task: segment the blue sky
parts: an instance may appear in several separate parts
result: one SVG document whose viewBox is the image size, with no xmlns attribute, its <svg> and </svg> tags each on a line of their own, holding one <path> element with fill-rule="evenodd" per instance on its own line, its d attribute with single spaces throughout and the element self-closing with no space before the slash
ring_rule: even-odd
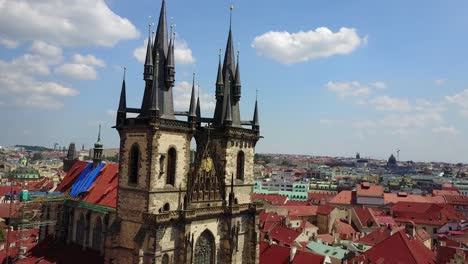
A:
<svg viewBox="0 0 468 264">
<path fill-rule="evenodd" d="M 259 92 L 261 130 L 264 137 L 257 146 L 257 152 L 352 156 L 358 151 L 363 156 L 386 158 L 400 148 L 401 160 L 468 162 L 468 156 L 468 92 L 468 22 L 466 1 L 316 1 L 258 1 L 234 0 L 233 29 L 235 45 L 240 51 L 241 73 L 243 86 L 241 112 L 243 119 L 252 119 L 256 88 Z M 106 147 L 118 147 L 118 133 L 112 129 L 122 79 L 123 67 L 127 67 L 127 99 L 129 106 L 139 107 L 143 91 L 141 49 L 147 36 L 147 24 L 159 15 L 160 1 L 100 0 L 26 0 L 0 1 L 0 145 L 33 144 L 51 146 L 56 142 L 63 146 L 71 142 L 88 147 L 95 141 L 98 124 L 103 123 L 103 139 Z M 179 110 L 187 109 L 192 71 L 197 73 L 196 83 L 201 87 L 203 115 L 212 115 L 214 89 L 219 47 L 224 50 L 227 36 L 230 1 L 209 0 L 201 1 L 167 0 L 168 23 L 174 24 L 177 38 L 175 104 Z"/>
</svg>

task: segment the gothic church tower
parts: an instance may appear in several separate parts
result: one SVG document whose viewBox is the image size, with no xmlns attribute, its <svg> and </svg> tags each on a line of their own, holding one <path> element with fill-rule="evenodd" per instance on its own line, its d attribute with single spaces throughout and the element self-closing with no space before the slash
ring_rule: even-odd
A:
<svg viewBox="0 0 468 264">
<path fill-rule="evenodd" d="M 216 110 L 213 118 L 201 117 L 200 100 L 195 95 L 195 83 L 192 88 L 190 107 L 187 112 L 174 112 L 172 88 L 175 82 L 174 37 L 167 34 L 166 6 L 163 0 L 154 41 L 149 37 L 143 73 L 145 84 L 141 108 L 131 108 L 126 106 L 126 85 L 124 76 L 115 127 L 120 135 L 120 154 L 117 217 L 106 239 L 105 263 L 201 263 L 205 264 L 224 263 L 258 263 L 258 221 L 259 205 L 251 202 L 250 194 L 253 184 L 253 164 L 254 148 L 260 136 L 257 103 L 255 107 L 253 120 L 240 121 L 240 103 L 241 91 L 239 57 L 236 66 L 230 27 L 224 63 L 220 60 L 216 84 Z M 196 156 L 191 160 L 190 143 L 193 138 L 197 142 Z M 126 113 L 137 113 L 138 117 L 128 118 Z"/>
</svg>

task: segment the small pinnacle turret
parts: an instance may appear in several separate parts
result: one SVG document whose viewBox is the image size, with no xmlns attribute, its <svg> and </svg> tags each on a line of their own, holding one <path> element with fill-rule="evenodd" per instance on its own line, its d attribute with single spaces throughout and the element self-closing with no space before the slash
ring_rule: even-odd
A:
<svg viewBox="0 0 468 264">
<path fill-rule="evenodd" d="M 144 79 L 145 81 L 149 81 L 153 80 L 153 59 L 152 52 L 151 33 L 151 25 L 149 25 L 149 30 L 147 48 L 145 61 L 144 68 Z"/>
<path fill-rule="evenodd" d="M 197 104 L 196 106 L 195 88 L 195 73 L 193 73 L 193 79 L 191 95 L 190 101 L 189 114 L 189 121 L 195 121 L 196 113 Z"/>
<path fill-rule="evenodd" d="M 240 99 L 241 95 L 241 80 L 240 75 L 239 60 L 239 56 L 240 52 L 238 50 L 237 57 L 237 61 L 235 79 L 235 84 L 233 96 L 235 101 L 237 101 Z"/>
<path fill-rule="evenodd" d="M 122 125 L 123 124 L 126 117 L 126 87 L 125 80 L 126 68 L 124 68 L 124 71 L 122 84 L 120 96 L 119 105 L 117 113 L 116 122 L 116 126 Z"/>
<path fill-rule="evenodd" d="M 253 119 L 252 124 L 252 129 L 258 131 L 260 128 L 259 122 L 258 107 L 258 100 L 256 99 L 255 103 Z"/>
</svg>

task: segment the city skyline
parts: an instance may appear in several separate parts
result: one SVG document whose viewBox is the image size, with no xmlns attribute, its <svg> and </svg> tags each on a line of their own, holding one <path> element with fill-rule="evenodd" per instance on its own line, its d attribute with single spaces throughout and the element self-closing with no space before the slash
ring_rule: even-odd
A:
<svg viewBox="0 0 468 264">
<path fill-rule="evenodd" d="M 283 2 L 259 1 L 233 1 L 232 27 L 235 46 L 240 50 L 243 90 L 242 119 L 250 119 L 253 113 L 253 103 L 258 89 L 261 131 L 264 138 L 258 146 L 257 152 L 344 156 L 353 156 L 357 152 L 366 157 L 386 158 L 401 148 L 400 160 L 468 162 L 464 156 L 468 141 L 462 136 L 467 132 L 468 95 L 466 71 L 468 64 L 466 18 L 463 13 L 468 5 L 460 1 L 447 6 L 434 1 L 405 4 L 401 1 L 383 4 L 360 1 L 352 4 L 333 1 L 318 4 L 300 0 L 285 8 Z M 103 125 L 103 142 L 106 148 L 118 147 L 118 133 L 113 129 L 124 65 L 127 69 L 126 82 L 129 107 L 140 107 L 144 87 L 143 74 L 144 43 L 148 36 L 148 22 L 157 19 L 160 1 L 143 1 L 137 6 L 128 1 L 70 1 L 68 11 L 54 15 L 60 1 L 46 1 L 41 4 L 29 1 L 14 1 L 0 8 L 0 43 L 2 50 L 0 57 L 0 109 L 3 114 L 0 121 L 8 127 L 0 132 L 0 145 L 31 144 L 51 147 L 56 141 L 65 146 L 70 142 L 91 146 L 96 139 L 98 123 Z M 168 23 L 175 24 L 176 40 L 176 81 L 174 92 L 176 110 L 188 110 L 192 73 L 196 71 L 196 83 L 200 85 L 202 115 L 211 117 L 213 113 L 216 72 L 219 47 L 224 51 L 229 25 L 229 1 L 208 1 L 196 4 L 177 1 L 167 1 Z"/>
</svg>

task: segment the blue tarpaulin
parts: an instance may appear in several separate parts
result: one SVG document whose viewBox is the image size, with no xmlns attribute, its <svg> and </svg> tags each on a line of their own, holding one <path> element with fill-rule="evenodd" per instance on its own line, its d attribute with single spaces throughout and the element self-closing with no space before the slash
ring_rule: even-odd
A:
<svg viewBox="0 0 468 264">
<path fill-rule="evenodd" d="M 93 164 L 89 163 L 78 177 L 78 178 L 73 184 L 71 189 L 70 196 L 74 197 L 78 196 L 81 192 L 86 192 L 95 180 L 99 173 L 102 168 L 105 164 L 100 164 L 93 169 Z"/>
</svg>

